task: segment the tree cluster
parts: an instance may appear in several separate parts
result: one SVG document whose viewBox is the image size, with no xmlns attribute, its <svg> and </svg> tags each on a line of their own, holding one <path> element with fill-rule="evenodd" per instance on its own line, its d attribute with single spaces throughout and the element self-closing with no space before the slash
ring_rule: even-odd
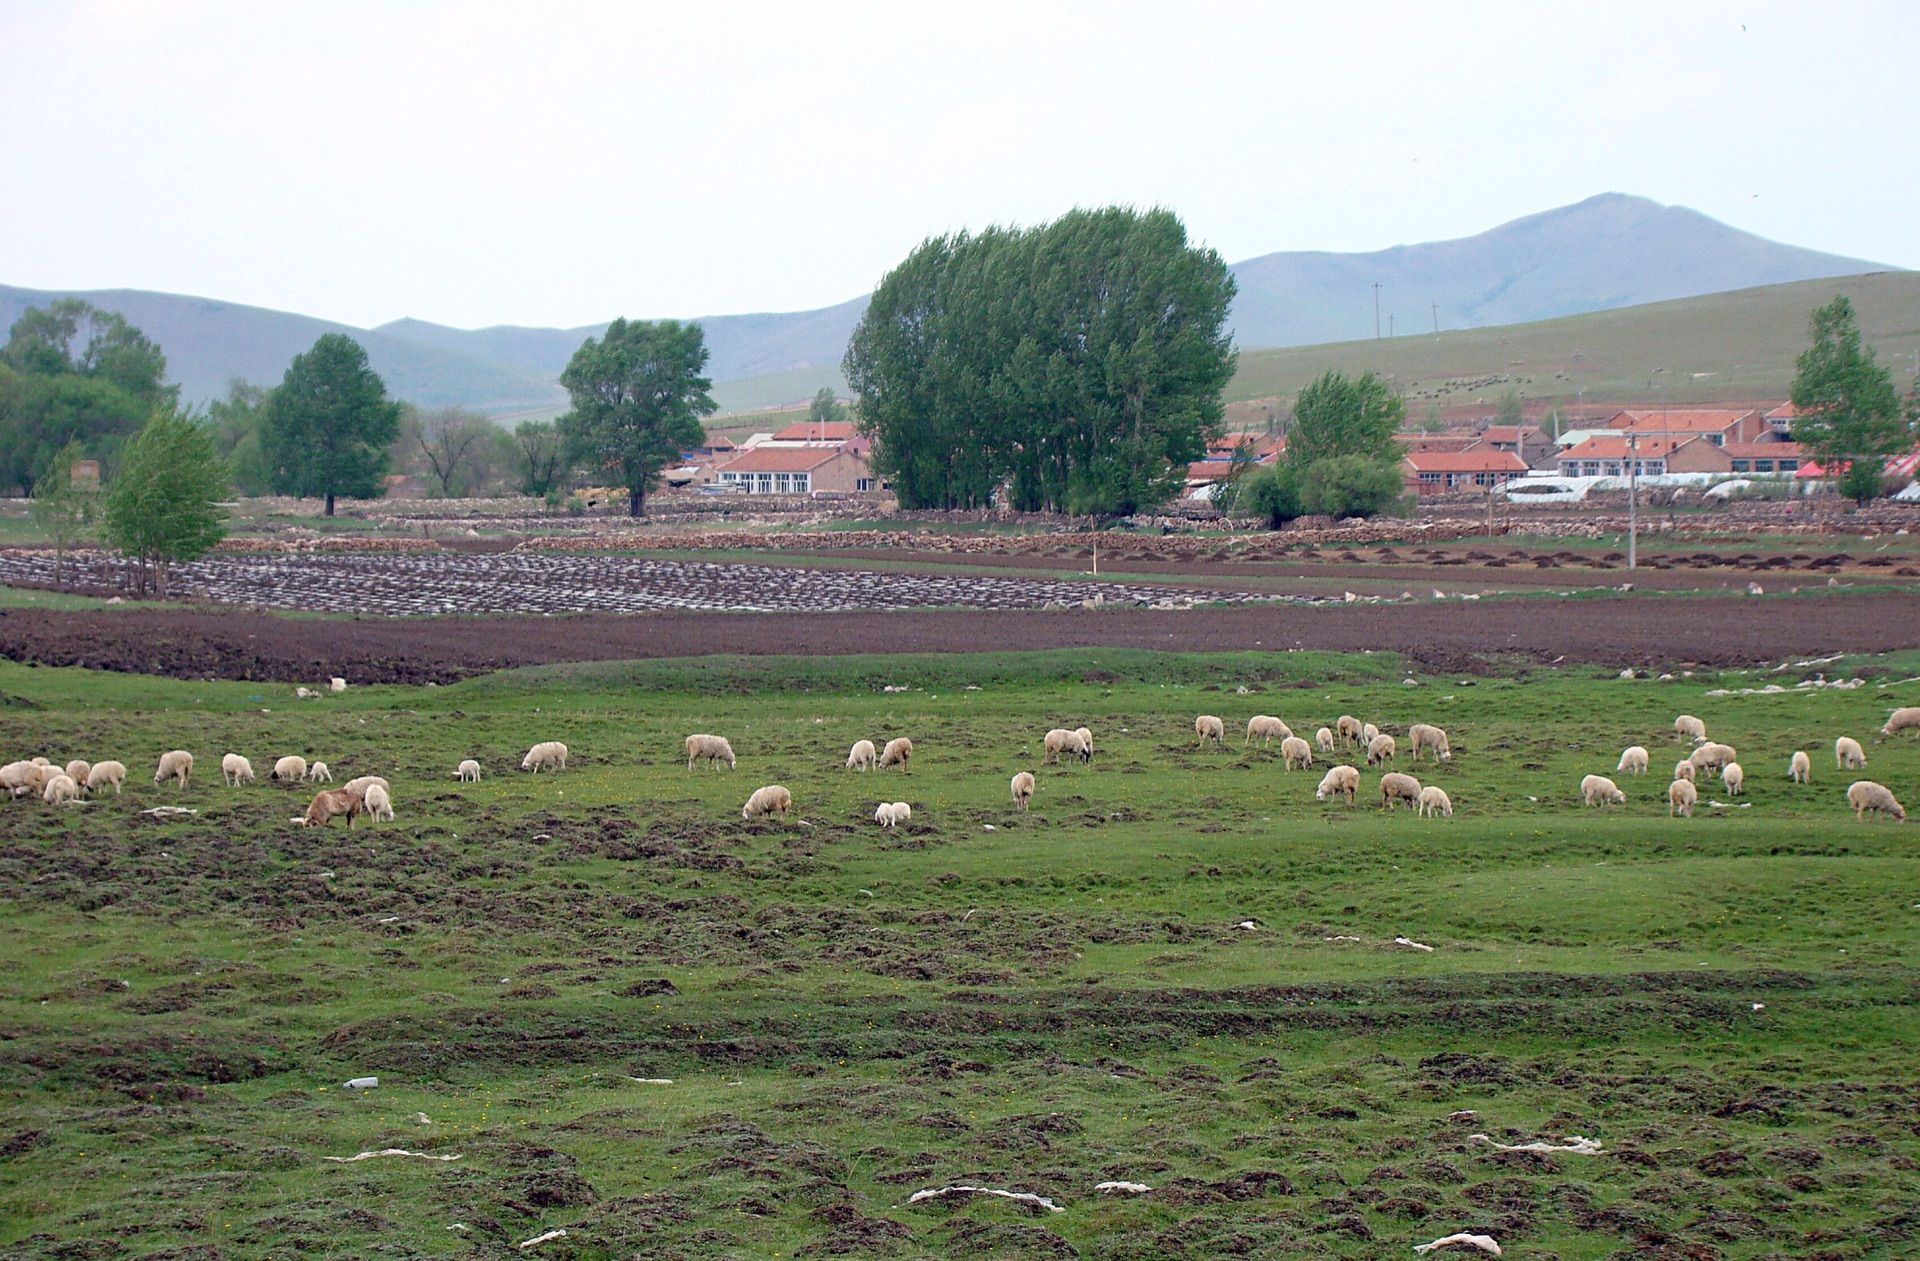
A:
<svg viewBox="0 0 1920 1261">
<path fill-rule="evenodd" d="M 853 335 L 842 367 L 857 399 L 858 423 L 875 442 L 875 462 L 907 508 L 978 508 L 1005 497 L 1015 509 L 1107 514 L 1131 512 L 1162 502 L 1180 488 L 1187 463 L 1202 457 L 1222 418 L 1221 394 L 1237 358 L 1224 327 L 1235 283 L 1217 253 L 1189 245 L 1183 223 L 1169 211 L 1110 208 L 1073 212 L 1050 224 L 1028 229 L 996 228 L 929 239 L 883 279 Z"/>
<path fill-rule="evenodd" d="M 1372 517 L 1397 507 L 1403 495 L 1402 451 L 1395 437 L 1405 418 L 1404 402 L 1385 381 L 1369 370 L 1356 378 L 1329 371 L 1302 390 L 1296 401 L 1284 459 L 1277 466 L 1252 474 L 1238 490 L 1239 509 L 1267 518 L 1275 528 L 1300 515 Z"/>
<path fill-rule="evenodd" d="M 13 326 L 0 355 L 0 486 L 29 493 L 60 451 L 76 441 L 111 471 L 125 442 L 157 409 L 174 405 L 178 390 L 165 382 L 166 360 L 159 347 L 120 315 L 103 311 L 74 298 L 27 310 Z"/>
</svg>

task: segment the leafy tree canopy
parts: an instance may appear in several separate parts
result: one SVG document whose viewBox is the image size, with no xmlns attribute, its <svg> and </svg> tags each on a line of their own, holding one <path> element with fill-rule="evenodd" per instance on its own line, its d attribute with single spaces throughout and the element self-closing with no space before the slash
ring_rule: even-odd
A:
<svg viewBox="0 0 1920 1261">
<path fill-rule="evenodd" d="M 291 363 L 281 383 L 268 398 L 260 436 L 272 490 L 281 494 L 325 497 L 325 515 L 334 515 L 336 497 L 372 498 L 380 494 L 399 429 L 400 405 L 388 398 L 383 380 L 370 368 L 365 350 L 344 334 L 326 334 Z"/>
<path fill-rule="evenodd" d="M 530 496 L 543 497 L 560 488 L 568 472 L 564 440 L 554 422 L 529 420 L 520 422 L 514 432 L 518 478 L 521 491 Z"/>
<path fill-rule="evenodd" d="M 0 354 L 0 483 L 27 492 L 62 448 L 77 440 L 110 469 L 123 443 L 156 408 L 174 404 L 178 389 L 165 383 L 165 359 L 158 346 L 120 316 L 75 299 L 63 299 L 43 308 L 28 309 L 14 324 Z"/>
<path fill-rule="evenodd" d="M 1295 403 L 1293 424 L 1289 432 L 1287 459 L 1300 468 L 1328 457 L 1359 456 L 1385 462 L 1397 462 L 1402 455 L 1395 438 L 1405 418 L 1404 404 L 1396 392 L 1372 370 L 1353 378 L 1330 370 L 1302 390 Z"/>
<path fill-rule="evenodd" d="M 845 410 L 830 387 L 821 387 L 816 393 L 809 406 L 808 422 L 812 424 L 830 423 L 845 420 Z"/>
<path fill-rule="evenodd" d="M 1880 467 L 1888 456 L 1904 451 L 1913 441 L 1889 370 L 1878 363 L 1872 349 L 1864 346 L 1850 299 L 1837 295 L 1832 302 L 1815 310 L 1810 317 L 1811 346 L 1798 357 L 1790 400 L 1801 415 L 1794 421 L 1794 436 L 1824 466 L 1848 465 L 1841 491 L 1863 503 L 1881 491 Z"/>
<path fill-rule="evenodd" d="M 128 445 L 104 506 L 104 540 L 135 562 L 138 587 L 144 593 L 150 583 L 164 596 L 172 565 L 193 560 L 207 553 L 225 535 L 225 515 L 219 504 L 229 491 L 226 464 L 217 454 L 209 428 L 170 406 L 155 414 Z"/>
<path fill-rule="evenodd" d="M 709 357 L 700 325 L 671 320 L 641 321 L 615 320 L 600 339 L 588 338 L 574 354 L 560 381 L 571 397 L 572 409 L 557 421 L 570 459 L 615 477 L 629 490 L 629 516 L 641 516 L 646 496 L 664 469 L 706 439 L 700 419 L 716 410 L 705 369 Z"/>
</svg>

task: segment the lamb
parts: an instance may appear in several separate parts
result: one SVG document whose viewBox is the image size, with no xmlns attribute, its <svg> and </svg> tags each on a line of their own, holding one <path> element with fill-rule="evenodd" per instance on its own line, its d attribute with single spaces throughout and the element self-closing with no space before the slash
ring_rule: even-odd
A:
<svg viewBox="0 0 1920 1261">
<path fill-rule="evenodd" d="M 1267 715 L 1256 715 L 1248 721 L 1243 747 L 1250 745 L 1256 738 L 1260 740 L 1262 747 L 1267 747 L 1274 738 L 1285 738 L 1293 735 L 1290 728 L 1280 719 Z"/>
<path fill-rule="evenodd" d="M 696 761 L 705 760 L 711 768 L 717 770 L 722 761 L 731 770 L 736 768 L 736 758 L 729 741 L 724 737 L 707 734 L 696 734 L 687 736 L 684 745 L 687 756 L 687 771 L 691 771 Z"/>
<path fill-rule="evenodd" d="M 1668 792 L 1670 817 L 1692 817 L 1699 794 L 1693 781 L 1677 779 L 1670 784 Z"/>
<path fill-rule="evenodd" d="M 1870 811 L 1878 815 L 1889 815 L 1897 821 L 1904 821 L 1906 816 L 1902 806 L 1888 789 L 1877 782 L 1861 780 L 1850 785 L 1847 795 L 1849 803 L 1855 810 L 1857 821 L 1864 819 L 1864 814 Z"/>
<path fill-rule="evenodd" d="M 856 769 L 869 772 L 874 769 L 878 759 L 878 754 L 875 746 L 871 740 L 861 739 L 852 744 L 845 766 L 850 770 Z"/>
<path fill-rule="evenodd" d="M 1682 714 L 1674 720 L 1674 728 L 1677 738 L 1690 739 L 1697 743 L 1703 742 L 1707 739 L 1705 723 L 1696 716 Z"/>
<path fill-rule="evenodd" d="M 184 790 L 188 783 L 193 764 L 192 754 L 184 750 L 173 750 L 161 755 L 153 781 L 157 785 L 163 783 L 170 779 L 176 780 L 180 789 Z"/>
<path fill-rule="evenodd" d="M 1359 742 L 1362 734 L 1363 728 L 1360 720 L 1350 715 L 1342 715 L 1336 720 L 1335 729 L 1341 744 L 1345 745 Z"/>
<path fill-rule="evenodd" d="M 465 759 L 460 762 L 456 771 L 457 778 L 462 782 L 479 782 L 481 778 L 481 767 L 479 761 L 472 759 Z"/>
<path fill-rule="evenodd" d="M 1729 795 L 1741 795 L 1743 791 L 1744 775 L 1743 769 L 1738 762 L 1728 762 L 1722 769 L 1722 778 Z"/>
<path fill-rule="evenodd" d="M 306 777 L 310 782 L 333 782 L 333 777 L 329 767 L 322 761 L 315 761 L 308 766 Z"/>
<path fill-rule="evenodd" d="M 1093 734 L 1089 728 L 1084 725 L 1076 729 L 1075 733 L 1079 738 L 1083 747 L 1083 760 L 1090 761 L 1094 751 Z"/>
<path fill-rule="evenodd" d="M 1314 760 L 1313 751 L 1306 741 L 1296 736 L 1289 735 L 1282 739 L 1280 747 L 1287 771 L 1310 768 Z"/>
<path fill-rule="evenodd" d="M 1010 784 L 1012 797 L 1018 809 L 1024 812 L 1028 810 L 1036 785 L 1035 777 L 1029 772 L 1022 771 L 1012 777 Z"/>
<path fill-rule="evenodd" d="M 270 775 L 271 780 L 283 782 L 305 781 L 308 769 L 305 758 L 295 755 L 278 758 Z"/>
<path fill-rule="evenodd" d="M 248 759 L 240 754 L 230 753 L 223 756 L 221 764 L 223 783 L 230 787 L 236 787 L 243 782 L 251 784 L 256 781 L 255 774 Z"/>
<path fill-rule="evenodd" d="M 43 800 L 49 804 L 63 804 L 77 800 L 80 795 L 79 786 L 73 778 L 62 772 L 49 777 L 42 791 Z"/>
<path fill-rule="evenodd" d="M 95 763 L 89 772 L 86 785 L 89 791 L 94 791 L 106 784 L 110 784 L 114 787 L 116 796 L 120 794 L 122 784 L 127 773 L 125 765 L 117 760 L 108 760 Z"/>
<path fill-rule="evenodd" d="M 1412 776 L 1397 772 L 1389 772 L 1381 776 L 1380 788 L 1384 808 L 1396 808 L 1398 801 L 1403 799 L 1417 807 L 1422 787 L 1418 780 Z"/>
<path fill-rule="evenodd" d="M 75 781 L 76 787 L 84 791 L 88 775 L 91 769 L 91 764 L 83 759 L 73 759 L 66 764 L 65 773 Z"/>
<path fill-rule="evenodd" d="M 1344 795 L 1349 806 L 1353 806 L 1356 802 L 1360 776 L 1358 769 L 1348 765 L 1337 765 L 1328 770 L 1316 790 L 1316 800 L 1324 802 L 1335 796 Z"/>
<path fill-rule="evenodd" d="M 1693 761 L 1689 759 L 1683 759 L 1676 764 L 1673 774 L 1674 781 L 1683 780 L 1694 783 L 1697 773 L 1697 769 Z"/>
<path fill-rule="evenodd" d="M 1690 760 L 1698 770 L 1718 770 L 1727 763 L 1736 759 L 1736 753 L 1733 747 L 1721 743 L 1710 742 L 1699 745 L 1690 756 Z"/>
<path fill-rule="evenodd" d="M 878 765 L 880 770 L 895 764 L 900 766 L 904 775 L 908 770 L 908 764 L 914 752 L 914 747 L 910 738 L 898 737 L 889 740 L 883 748 Z"/>
<path fill-rule="evenodd" d="M 1364 746 L 1370 746 L 1375 738 L 1381 734 L 1379 728 L 1371 722 L 1367 722 L 1362 725 L 1360 737 L 1360 743 Z"/>
<path fill-rule="evenodd" d="M 1625 804 L 1625 797 L 1623 791 L 1619 789 L 1611 778 L 1590 774 L 1581 781 L 1581 796 L 1586 805 L 1596 807 L 1607 804 Z"/>
<path fill-rule="evenodd" d="M 893 828 L 911 818 L 911 806 L 905 802 L 894 802 L 890 803 L 882 803 L 877 807 L 874 817 L 876 822 L 887 828 Z"/>
<path fill-rule="evenodd" d="M 1790 778 L 1793 782 L 1803 784 L 1810 783 L 1810 757 L 1803 751 L 1795 751 L 1790 760 Z"/>
<path fill-rule="evenodd" d="M 792 797 L 788 789 L 779 785 L 768 785 L 755 790 L 743 807 L 741 814 L 743 819 L 749 821 L 760 816 L 777 812 L 784 820 L 792 806 Z"/>
<path fill-rule="evenodd" d="M 1335 739 L 1331 729 L 1324 726 L 1315 731 L 1315 743 L 1319 751 L 1329 753 L 1334 751 Z"/>
<path fill-rule="evenodd" d="M 364 797 L 374 785 L 387 792 L 391 793 L 391 785 L 386 778 L 375 775 L 367 775 L 354 778 L 342 786 L 342 791 L 359 794 Z"/>
<path fill-rule="evenodd" d="M 543 769 L 556 772 L 565 770 L 569 750 L 565 744 L 557 741 L 547 741 L 533 745 L 523 759 L 521 770 L 536 773 Z"/>
<path fill-rule="evenodd" d="M 393 821 L 394 815 L 389 789 L 379 783 L 370 783 L 365 788 L 363 800 L 363 811 L 373 820 Z"/>
<path fill-rule="evenodd" d="M 1222 719 L 1213 715 L 1201 715 L 1196 718 L 1194 725 L 1196 733 L 1196 749 L 1211 739 L 1216 746 L 1223 746 L 1224 726 Z"/>
<path fill-rule="evenodd" d="M 1837 765 L 1839 769 L 1854 769 L 1863 768 L 1867 763 L 1863 750 L 1859 742 L 1851 737 L 1843 736 L 1837 739 L 1834 746 Z"/>
<path fill-rule="evenodd" d="M 1453 808 L 1448 794 L 1437 786 L 1429 785 L 1423 787 L 1419 795 L 1417 813 L 1423 817 L 1433 817 L 1437 815 L 1452 818 Z"/>
<path fill-rule="evenodd" d="M 1438 762 L 1447 763 L 1451 760 L 1449 737 L 1444 729 L 1426 723 L 1415 723 L 1409 729 L 1411 760 L 1417 763 L 1423 750 L 1432 750 Z"/>
<path fill-rule="evenodd" d="M 1645 774 L 1649 767 L 1650 755 L 1644 747 L 1636 745 L 1627 747 L 1623 752 L 1616 768 L 1616 773 L 1636 775 Z"/>
<path fill-rule="evenodd" d="M 1064 755 L 1079 756 L 1083 762 L 1089 759 L 1089 751 L 1076 732 L 1061 728 L 1056 728 L 1047 732 L 1043 740 L 1044 755 L 1043 763 L 1058 763 Z"/>
<path fill-rule="evenodd" d="M 1396 757 L 1396 742 L 1394 736 L 1383 734 L 1375 734 L 1367 744 L 1366 760 L 1368 765 L 1377 766 Z"/>
<path fill-rule="evenodd" d="M 332 818 L 345 815 L 349 822 L 349 829 L 353 829 L 355 817 L 364 810 L 363 798 L 358 794 L 343 789 L 321 790 L 313 798 L 301 822 L 302 827 L 326 826 Z"/>
<path fill-rule="evenodd" d="M 1890 737 L 1904 730 L 1920 728 L 1920 707 L 1902 707 L 1894 710 L 1880 733 L 1883 737 Z"/>
</svg>

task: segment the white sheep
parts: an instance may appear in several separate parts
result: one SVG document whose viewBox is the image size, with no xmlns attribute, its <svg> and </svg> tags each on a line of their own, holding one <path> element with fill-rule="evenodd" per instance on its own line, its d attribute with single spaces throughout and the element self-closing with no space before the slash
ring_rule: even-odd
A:
<svg viewBox="0 0 1920 1261">
<path fill-rule="evenodd" d="M 1738 762 L 1729 762 L 1721 769 L 1723 783 L 1729 795 L 1741 795 L 1743 791 L 1744 777 L 1743 769 Z"/>
<path fill-rule="evenodd" d="M 1083 747 L 1083 760 L 1090 761 L 1094 753 L 1094 747 L 1093 734 L 1088 726 L 1081 726 L 1074 731 L 1079 738 Z"/>
<path fill-rule="evenodd" d="M 1323 726 L 1315 731 L 1315 743 L 1319 751 L 1327 753 L 1333 753 L 1335 745 L 1335 736 L 1330 728 Z"/>
<path fill-rule="evenodd" d="M 365 797 L 372 787 L 376 786 L 390 793 L 391 789 L 390 783 L 386 778 L 376 775 L 367 775 L 354 778 L 342 786 L 341 791 L 356 794 Z"/>
<path fill-rule="evenodd" d="M 1417 808 L 1422 786 L 1415 777 L 1400 772 L 1389 772 L 1381 776 L 1380 787 L 1383 807 L 1390 809 L 1396 808 L 1399 800 L 1404 800 Z"/>
<path fill-rule="evenodd" d="M 1616 768 L 1616 773 L 1639 775 L 1645 774 L 1649 767 L 1650 755 L 1643 746 L 1634 745 L 1626 748 L 1623 752 Z"/>
<path fill-rule="evenodd" d="M 1849 804 L 1856 810 L 1856 820 L 1863 820 L 1866 812 L 1873 812 L 1877 815 L 1889 815 L 1898 821 L 1904 821 L 1906 816 L 1902 806 L 1888 789 L 1877 782 L 1861 780 L 1850 785 L 1847 795 Z"/>
<path fill-rule="evenodd" d="M 1257 738 L 1264 748 L 1275 738 L 1285 739 L 1293 734 L 1290 728 L 1279 718 L 1268 715 L 1254 715 L 1248 722 L 1243 747 L 1250 746 Z"/>
<path fill-rule="evenodd" d="M 236 787 L 243 783 L 251 784 L 257 781 L 249 759 L 236 753 L 230 753 L 223 756 L 221 766 L 223 781 L 228 787 Z"/>
<path fill-rule="evenodd" d="M 1342 746 L 1360 742 L 1363 726 L 1360 720 L 1350 715 L 1342 715 L 1336 720 L 1335 729 Z"/>
<path fill-rule="evenodd" d="M 705 760 L 715 771 L 723 761 L 729 770 L 736 768 L 736 758 L 729 741 L 724 737 L 707 734 L 694 734 L 686 737 L 684 745 L 687 756 L 687 771 L 691 772 L 696 761 Z"/>
<path fill-rule="evenodd" d="M 16 798 L 35 790 L 38 781 L 35 766 L 31 761 L 20 760 L 0 766 L 0 786 Z"/>
<path fill-rule="evenodd" d="M 1313 751 L 1306 741 L 1296 736 L 1289 735 L 1281 741 L 1281 751 L 1287 771 L 1310 768 L 1314 760 Z"/>
<path fill-rule="evenodd" d="M 1451 757 L 1449 738 L 1445 730 L 1431 724 L 1417 723 L 1409 727 L 1410 761 L 1417 763 L 1423 750 L 1431 750 L 1440 763 L 1450 763 Z"/>
<path fill-rule="evenodd" d="M 1417 813 L 1424 817 L 1433 817 L 1437 815 L 1452 818 L 1453 806 L 1447 793 L 1437 786 L 1428 785 L 1423 787 L 1419 795 Z"/>
<path fill-rule="evenodd" d="M 845 766 L 849 770 L 870 771 L 874 769 L 878 759 L 878 753 L 872 740 L 860 739 L 852 745 Z"/>
<path fill-rule="evenodd" d="M 297 754 L 278 758 L 270 775 L 271 780 L 282 782 L 305 781 L 307 774 L 307 761 Z"/>
<path fill-rule="evenodd" d="M 330 692 L 337 694 L 344 692 L 347 688 L 347 683 L 345 679 L 340 677 L 335 676 L 330 678 L 329 682 Z"/>
<path fill-rule="evenodd" d="M 47 767 L 51 766 L 51 762 L 49 758 L 45 756 L 36 756 L 28 760 L 32 765 L 40 767 Z"/>
<path fill-rule="evenodd" d="M 65 773 L 75 781 L 76 787 L 84 792 L 85 787 L 92 765 L 84 759 L 72 759 L 65 765 Z"/>
<path fill-rule="evenodd" d="M 743 820 L 750 820 L 765 815 L 777 812 L 784 820 L 792 806 L 792 796 L 788 789 L 779 785 L 768 785 L 755 790 L 743 807 L 741 814 Z"/>
<path fill-rule="evenodd" d="M 1692 817 L 1698 798 L 1698 791 L 1693 781 L 1677 779 L 1670 784 L 1668 792 L 1670 817 Z"/>
<path fill-rule="evenodd" d="M 1360 743 L 1364 746 L 1371 746 L 1372 742 L 1381 734 L 1379 727 L 1371 722 L 1365 722 L 1362 726 L 1360 737 Z"/>
<path fill-rule="evenodd" d="M 111 784 L 114 788 L 116 796 L 120 794 L 122 785 L 127 773 L 125 765 L 117 760 L 106 760 L 94 764 L 88 775 L 87 788 L 91 791 L 99 789 L 102 785 Z"/>
<path fill-rule="evenodd" d="M 460 761 L 456 771 L 456 776 L 462 782 L 479 782 L 482 774 L 481 764 L 476 760 L 470 758 Z"/>
<path fill-rule="evenodd" d="M 1698 770 L 1706 770 L 1717 771 L 1727 763 L 1736 760 L 1736 752 L 1732 746 L 1715 742 L 1708 742 L 1702 744 L 1694 750 L 1689 759 Z"/>
<path fill-rule="evenodd" d="M 876 809 L 874 816 L 875 821 L 885 828 L 893 828 L 910 818 L 912 810 L 908 802 L 893 802 L 891 803 L 881 803 Z"/>
<path fill-rule="evenodd" d="M 1035 777 L 1029 771 L 1021 771 L 1014 775 L 1010 782 L 1012 797 L 1018 809 L 1024 812 L 1028 810 L 1036 785 Z"/>
<path fill-rule="evenodd" d="M 1385 734 L 1376 734 L 1367 742 L 1366 763 L 1371 766 L 1378 766 L 1395 758 L 1397 749 L 1395 737 Z"/>
<path fill-rule="evenodd" d="M 1626 799 L 1622 790 L 1608 777 L 1590 774 L 1583 778 L 1580 787 L 1582 799 L 1587 806 L 1596 807 L 1608 804 L 1624 804 Z"/>
<path fill-rule="evenodd" d="M 153 782 L 158 786 L 170 779 L 176 780 L 179 788 L 183 790 L 187 786 L 193 765 L 193 758 L 190 752 L 176 749 L 163 754 L 159 761 Z"/>
<path fill-rule="evenodd" d="M 1196 735 L 1196 748 L 1200 747 L 1210 740 L 1217 746 L 1223 746 L 1224 736 L 1224 723 L 1220 717 L 1212 715 L 1200 715 L 1195 719 L 1194 728 Z"/>
<path fill-rule="evenodd" d="M 1355 804 L 1361 776 L 1356 768 L 1349 765 L 1335 765 L 1327 771 L 1316 790 L 1316 800 L 1324 802 L 1335 796 L 1345 796 L 1350 807 Z"/>
<path fill-rule="evenodd" d="M 333 782 L 333 776 L 326 762 L 317 760 L 308 765 L 306 779 L 312 782 Z"/>
<path fill-rule="evenodd" d="M 889 740 L 883 748 L 878 765 L 879 769 L 898 764 L 904 774 L 908 772 L 908 764 L 914 752 L 913 742 L 908 737 L 899 737 Z"/>
<path fill-rule="evenodd" d="M 365 787 L 363 799 L 363 810 L 371 820 L 393 821 L 394 815 L 389 789 L 379 783 L 370 783 Z"/>
<path fill-rule="evenodd" d="M 1793 782 L 1803 784 L 1810 783 L 1810 759 L 1807 753 L 1803 751 L 1797 751 L 1792 754 L 1790 761 L 1790 778 Z"/>
<path fill-rule="evenodd" d="M 1839 769 L 1852 769 L 1865 768 L 1867 761 L 1864 752 L 1858 741 L 1851 737 L 1843 736 L 1837 739 L 1834 746 L 1837 765 Z"/>
<path fill-rule="evenodd" d="M 1683 714 L 1677 717 L 1674 722 L 1676 737 L 1682 739 L 1690 739 L 1697 743 L 1705 741 L 1707 737 L 1705 723 L 1696 716 Z"/>
<path fill-rule="evenodd" d="M 1920 707 L 1902 707 L 1894 710 L 1881 731 L 1882 737 L 1890 737 L 1904 730 L 1920 728 Z"/>
<path fill-rule="evenodd" d="M 1688 782 L 1695 782 L 1697 774 L 1697 769 L 1693 761 L 1689 759 L 1684 759 L 1676 763 L 1673 775 L 1674 780 L 1684 780 Z"/>
<path fill-rule="evenodd" d="M 1060 762 L 1064 756 L 1074 756 L 1088 761 L 1089 753 L 1077 732 L 1061 728 L 1055 728 L 1048 731 L 1043 738 L 1043 764 Z"/>
<path fill-rule="evenodd" d="M 523 759 L 521 770 L 537 773 L 543 769 L 556 772 L 565 770 L 569 750 L 565 744 L 557 741 L 546 741 L 533 745 Z"/>
<path fill-rule="evenodd" d="M 61 771 L 48 778 L 42 791 L 43 800 L 49 804 L 63 804 L 77 800 L 80 795 L 79 787 L 74 779 Z"/>
</svg>

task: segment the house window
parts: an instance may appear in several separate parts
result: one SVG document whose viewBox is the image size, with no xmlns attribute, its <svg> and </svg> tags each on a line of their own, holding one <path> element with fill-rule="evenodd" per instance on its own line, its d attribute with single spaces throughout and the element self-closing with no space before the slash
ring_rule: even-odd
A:
<svg viewBox="0 0 1920 1261">
<path fill-rule="evenodd" d="M 864 492 L 873 491 L 875 484 L 875 479 L 871 478 L 859 478 L 856 482 L 856 487 L 857 491 Z"/>
<path fill-rule="evenodd" d="M 1732 472 L 1762 471 L 1754 461 L 1736 458 L 1732 462 Z"/>
<path fill-rule="evenodd" d="M 785 494 L 792 492 L 792 475 L 783 472 L 775 475 L 775 485 L 777 493 Z"/>
<path fill-rule="evenodd" d="M 769 473 L 759 473 L 757 477 L 757 493 L 768 494 L 773 492 L 773 476 Z"/>
<path fill-rule="evenodd" d="M 810 481 L 811 473 L 802 473 L 793 475 L 793 492 L 799 494 L 807 494 L 811 493 Z"/>
<path fill-rule="evenodd" d="M 1429 485 L 1438 485 L 1442 479 L 1442 475 L 1437 472 L 1423 472 L 1419 474 L 1421 483 Z"/>
<path fill-rule="evenodd" d="M 1713 446 L 1722 446 L 1726 442 L 1726 436 L 1723 432 L 1719 434 L 1713 434 L 1709 435 L 1709 439 Z"/>
</svg>

